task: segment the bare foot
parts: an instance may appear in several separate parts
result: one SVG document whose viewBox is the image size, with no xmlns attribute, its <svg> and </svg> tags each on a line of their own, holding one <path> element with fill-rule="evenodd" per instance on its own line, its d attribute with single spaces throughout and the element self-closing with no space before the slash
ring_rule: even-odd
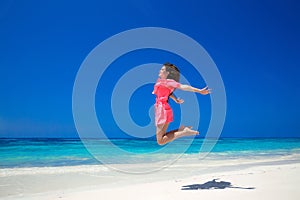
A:
<svg viewBox="0 0 300 200">
<path fill-rule="evenodd" d="M 187 127 L 183 125 L 181 125 L 178 129 L 178 131 L 182 131 L 186 128 L 192 129 L 191 128 L 193 127 L 191 126 L 187 126 Z"/>
<path fill-rule="evenodd" d="M 175 136 L 174 139 L 186 136 L 198 135 L 199 133 L 198 131 L 192 130 L 190 126 L 188 127 L 180 126 L 180 129 L 179 127 L 178 131 L 175 132 L 174 135 Z"/>
<path fill-rule="evenodd" d="M 183 130 L 185 127 L 186 126 L 182 125 L 178 128 L 178 131 L 183 131 Z"/>
<path fill-rule="evenodd" d="M 197 131 L 193 130 L 189 127 L 185 127 L 182 131 L 185 136 L 192 135 L 197 135 L 200 133 Z"/>
</svg>

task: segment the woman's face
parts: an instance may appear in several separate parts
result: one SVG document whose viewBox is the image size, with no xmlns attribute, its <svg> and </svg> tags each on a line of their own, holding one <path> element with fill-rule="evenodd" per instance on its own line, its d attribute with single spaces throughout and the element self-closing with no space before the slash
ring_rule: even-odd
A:
<svg viewBox="0 0 300 200">
<path fill-rule="evenodd" d="M 166 71 L 166 67 L 164 66 L 160 69 L 159 73 L 159 77 L 163 79 L 166 79 L 169 73 Z"/>
</svg>

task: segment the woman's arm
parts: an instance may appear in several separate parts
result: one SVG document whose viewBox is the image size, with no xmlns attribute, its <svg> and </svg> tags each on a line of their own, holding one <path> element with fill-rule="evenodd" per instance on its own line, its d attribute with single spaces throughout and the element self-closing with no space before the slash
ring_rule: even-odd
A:
<svg viewBox="0 0 300 200">
<path fill-rule="evenodd" d="M 169 96 L 169 97 L 173 99 L 176 103 L 180 104 L 184 102 L 184 100 L 179 98 L 177 99 L 173 93 Z"/>
<path fill-rule="evenodd" d="M 208 86 L 205 87 L 201 89 L 196 88 L 188 85 L 180 84 L 181 85 L 177 88 L 185 91 L 186 91 L 199 93 L 203 95 L 206 95 L 211 93 L 211 89 L 208 89 Z"/>
</svg>

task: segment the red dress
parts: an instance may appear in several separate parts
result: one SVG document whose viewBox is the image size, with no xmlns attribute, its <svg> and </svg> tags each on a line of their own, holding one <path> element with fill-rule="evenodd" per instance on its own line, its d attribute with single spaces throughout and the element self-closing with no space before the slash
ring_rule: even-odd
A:
<svg viewBox="0 0 300 200">
<path fill-rule="evenodd" d="M 155 85 L 154 84 L 154 89 L 153 94 L 157 95 L 156 96 L 155 111 L 155 121 L 156 125 L 158 125 L 168 123 L 173 121 L 173 113 L 171 108 L 169 104 L 168 103 L 168 98 L 170 94 L 174 91 L 174 89 L 179 87 L 181 83 L 176 82 L 175 80 L 169 79 L 158 79 Z"/>
</svg>

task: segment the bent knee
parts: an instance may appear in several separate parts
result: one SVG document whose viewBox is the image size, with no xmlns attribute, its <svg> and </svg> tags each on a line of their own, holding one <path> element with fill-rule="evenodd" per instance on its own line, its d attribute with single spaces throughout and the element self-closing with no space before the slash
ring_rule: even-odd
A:
<svg viewBox="0 0 300 200">
<path fill-rule="evenodd" d="M 165 142 L 164 142 L 162 138 L 161 139 L 157 139 L 157 144 L 162 146 L 163 145 L 167 143 Z"/>
</svg>

